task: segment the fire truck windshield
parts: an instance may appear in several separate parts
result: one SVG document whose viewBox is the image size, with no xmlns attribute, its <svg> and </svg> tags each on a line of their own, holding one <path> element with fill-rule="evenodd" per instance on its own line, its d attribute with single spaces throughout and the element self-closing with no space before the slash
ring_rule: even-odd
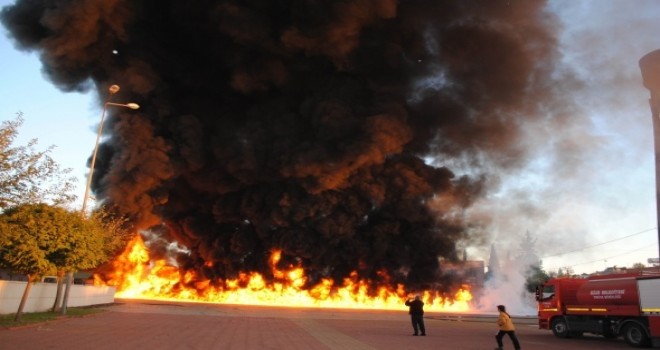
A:
<svg viewBox="0 0 660 350">
<path fill-rule="evenodd" d="M 540 300 L 546 300 L 551 298 L 554 297 L 555 293 L 555 286 L 553 285 L 544 285 L 542 291 L 542 299 Z"/>
</svg>

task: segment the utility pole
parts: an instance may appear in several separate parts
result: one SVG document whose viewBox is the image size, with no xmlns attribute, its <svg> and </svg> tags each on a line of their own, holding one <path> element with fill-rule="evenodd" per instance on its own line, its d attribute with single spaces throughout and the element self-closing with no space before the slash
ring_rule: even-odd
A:
<svg viewBox="0 0 660 350">
<path fill-rule="evenodd" d="M 660 257 L 660 50 L 655 50 L 645 55 L 638 61 L 643 79 L 643 84 L 650 92 L 650 97 L 649 102 L 651 110 L 652 116 L 655 156 L 656 193 L 656 207 L 657 217 L 658 239 L 658 257 Z"/>
</svg>

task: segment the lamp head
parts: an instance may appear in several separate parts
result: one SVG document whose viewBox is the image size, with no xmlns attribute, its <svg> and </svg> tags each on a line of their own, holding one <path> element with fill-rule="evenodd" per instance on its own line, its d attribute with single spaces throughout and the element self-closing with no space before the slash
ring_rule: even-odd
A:
<svg viewBox="0 0 660 350">
<path fill-rule="evenodd" d="M 120 89 L 121 88 L 117 85 L 111 85 L 108 90 L 111 95 L 117 93 Z"/>
<path fill-rule="evenodd" d="M 660 50 L 656 50 L 649 53 L 644 56 L 639 60 L 639 64 L 641 71 L 644 86 L 652 92 L 660 93 Z"/>
<path fill-rule="evenodd" d="M 140 108 L 140 106 L 136 103 L 127 103 L 126 106 L 127 107 L 131 109 L 132 109 L 136 110 Z"/>
</svg>

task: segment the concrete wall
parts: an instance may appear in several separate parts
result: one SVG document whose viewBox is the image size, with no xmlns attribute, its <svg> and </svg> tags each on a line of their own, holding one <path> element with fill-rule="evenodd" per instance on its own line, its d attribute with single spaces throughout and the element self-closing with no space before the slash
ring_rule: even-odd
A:
<svg viewBox="0 0 660 350">
<path fill-rule="evenodd" d="M 71 285 L 71 289 L 69 294 L 68 307 L 87 306 L 92 305 L 114 303 L 115 287 L 99 287 L 87 285 Z M 56 294 L 56 283 L 51 283 L 35 282 L 32 286 L 25 306 L 23 312 L 37 312 L 46 311 L 52 308 Z M 0 280 L 0 314 L 8 314 L 17 312 L 27 282 L 17 281 L 8 281 Z"/>
</svg>

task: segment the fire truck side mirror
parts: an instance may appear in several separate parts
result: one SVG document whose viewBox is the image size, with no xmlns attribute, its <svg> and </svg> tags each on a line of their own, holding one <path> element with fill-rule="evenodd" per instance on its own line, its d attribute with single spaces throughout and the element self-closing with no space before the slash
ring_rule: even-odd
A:
<svg viewBox="0 0 660 350">
<path fill-rule="evenodd" d="M 541 301 L 542 299 L 542 293 L 543 287 L 541 286 L 537 286 L 535 292 L 535 297 L 537 301 Z"/>
</svg>

